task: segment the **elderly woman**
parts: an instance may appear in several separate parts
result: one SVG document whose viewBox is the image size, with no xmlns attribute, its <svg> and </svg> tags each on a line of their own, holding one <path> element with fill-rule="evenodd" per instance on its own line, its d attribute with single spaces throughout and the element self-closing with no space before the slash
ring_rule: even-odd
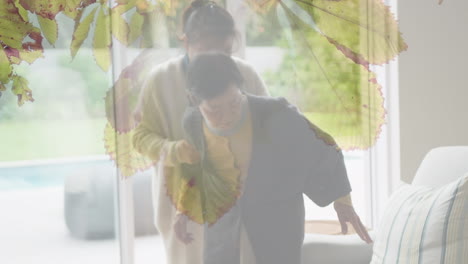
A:
<svg viewBox="0 0 468 264">
<path fill-rule="evenodd" d="M 184 166 L 185 177 L 200 190 L 200 201 L 204 219 L 204 263 L 242 264 L 246 263 L 267 264 L 301 264 L 301 250 L 304 234 L 304 208 L 303 193 L 321 207 L 333 203 L 343 227 L 346 222 L 351 222 L 363 240 L 370 243 L 371 239 L 352 207 L 349 194 L 351 190 L 342 154 L 331 137 L 312 124 L 294 107 L 285 100 L 246 94 L 242 89 L 244 81 L 234 61 L 228 56 L 218 53 L 198 55 L 191 63 L 187 72 L 187 86 L 192 107 L 188 108 L 184 117 L 183 126 L 187 140 L 201 156 L 201 163 Z M 222 210 L 222 214 L 216 214 L 218 209 Z M 220 217 L 213 220 L 212 215 Z"/>
</svg>

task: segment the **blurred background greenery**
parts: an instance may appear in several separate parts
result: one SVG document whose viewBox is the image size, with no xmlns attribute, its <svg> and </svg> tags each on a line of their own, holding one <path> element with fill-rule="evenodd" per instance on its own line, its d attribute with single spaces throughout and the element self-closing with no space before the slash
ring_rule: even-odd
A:
<svg viewBox="0 0 468 264">
<path fill-rule="evenodd" d="M 27 67 L 21 65 L 15 69 L 25 75 L 33 92 L 35 101 L 19 108 L 13 95 L 8 92 L 3 93 L 0 99 L 0 161 L 7 161 L 104 154 L 105 150 L 102 141 L 105 122 L 104 97 L 112 83 L 110 72 L 105 73 L 94 62 L 88 39 L 72 61 L 68 48 L 69 36 L 65 33 L 68 27 L 71 31 L 72 24 L 64 18 L 61 23 L 63 30 L 55 48 L 51 47 L 45 50 L 45 58 L 39 60 Z M 280 47 L 283 51 L 283 57 L 277 68 L 261 73 L 272 96 L 284 96 L 299 107 L 309 117 L 315 116 L 315 120 L 326 120 L 334 117 L 333 109 L 327 109 L 335 95 L 330 92 L 322 73 L 314 61 L 309 61 L 310 56 L 303 56 L 310 47 L 296 46 L 294 50 L 289 48 L 289 44 L 282 34 L 276 17 L 276 13 L 274 9 L 266 13 L 251 13 L 246 28 L 247 47 Z M 336 54 L 333 46 L 317 40 L 320 36 L 312 31 L 306 33 L 296 32 L 296 36 L 306 38 L 314 45 L 313 49 L 322 64 L 333 64 Z M 359 77 L 351 69 L 339 76 L 334 76 L 335 87 L 351 95 L 358 96 Z M 178 39 L 179 25 L 179 18 L 168 18 L 166 22 L 167 29 L 169 46 L 173 48 L 180 48 L 181 44 Z M 358 120 L 350 120 L 349 129 L 356 125 Z M 183 8 L 177 9 L 180 18 Z"/>
</svg>

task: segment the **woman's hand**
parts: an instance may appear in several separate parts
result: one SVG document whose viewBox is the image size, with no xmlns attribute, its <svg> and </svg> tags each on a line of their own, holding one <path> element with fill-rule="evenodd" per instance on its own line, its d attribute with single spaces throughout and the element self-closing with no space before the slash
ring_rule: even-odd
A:
<svg viewBox="0 0 468 264">
<path fill-rule="evenodd" d="M 176 236 L 182 243 L 187 244 L 191 243 L 193 241 L 193 237 L 192 234 L 187 232 L 187 227 L 188 217 L 184 214 L 180 214 L 176 216 L 176 222 L 174 225 L 174 231 Z"/>
<path fill-rule="evenodd" d="M 347 222 L 350 222 L 356 232 L 362 240 L 369 244 L 373 242 L 365 227 L 362 223 L 359 217 L 354 210 L 353 206 L 348 205 L 338 202 L 334 202 L 334 208 L 337 214 L 342 229 L 342 233 L 345 234 L 348 232 Z"/>
<path fill-rule="evenodd" d="M 201 158 L 200 154 L 199 153 L 194 146 L 189 143 L 185 140 L 180 140 L 176 145 L 176 152 L 178 159 L 181 163 L 195 164 L 200 162 Z"/>
</svg>

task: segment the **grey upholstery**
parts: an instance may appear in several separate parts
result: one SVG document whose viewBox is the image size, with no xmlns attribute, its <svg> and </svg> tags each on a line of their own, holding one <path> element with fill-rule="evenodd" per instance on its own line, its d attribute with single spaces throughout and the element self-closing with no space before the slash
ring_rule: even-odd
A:
<svg viewBox="0 0 468 264">
<path fill-rule="evenodd" d="M 369 245 L 364 242 L 356 235 L 330 235 L 306 234 L 304 240 L 302 251 L 303 264 L 321 264 L 364 263 L 369 263 L 372 255 L 372 245 Z M 372 238 L 374 233 L 370 232 Z"/>
<path fill-rule="evenodd" d="M 116 179 L 116 171 L 112 164 L 108 161 L 97 161 L 90 164 L 84 164 L 79 166 L 73 174 L 67 176 L 65 180 L 64 197 L 64 214 L 66 225 L 72 236 L 81 239 L 106 239 L 115 237 L 116 222 L 115 207 L 116 195 L 115 191 Z M 153 234 L 157 232 L 154 226 L 152 204 L 151 197 L 151 172 L 147 171 L 133 176 L 134 210 L 135 220 L 135 235 Z"/>
<path fill-rule="evenodd" d="M 361 241 L 357 235 L 347 236 L 306 235 L 303 247 L 303 264 L 312 264 L 316 263 L 323 264 L 340 264 L 344 263 L 361 264 L 366 264 L 370 263 L 372 256 L 372 245 L 368 245 Z M 419 166 L 412 184 L 434 187 L 449 183 L 464 175 L 468 170 L 468 146 L 448 146 L 435 148 L 428 152 Z"/>
</svg>

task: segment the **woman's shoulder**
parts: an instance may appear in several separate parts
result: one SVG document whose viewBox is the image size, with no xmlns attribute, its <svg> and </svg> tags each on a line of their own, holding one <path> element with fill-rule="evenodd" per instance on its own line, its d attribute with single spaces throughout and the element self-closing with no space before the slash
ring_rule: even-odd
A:
<svg viewBox="0 0 468 264">
<path fill-rule="evenodd" d="M 262 79 L 252 65 L 243 59 L 237 58 L 233 56 L 232 58 L 236 63 L 245 83 L 244 82 L 245 88 L 244 86 L 245 91 L 252 94 L 261 95 L 267 95 L 269 94 L 265 85 Z"/>
<path fill-rule="evenodd" d="M 232 56 L 232 58 L 237 65 L 237 67 L 243 76 L 246 80 L 246 81 L 250 81 L 253 77 L 253 76 L 258 75 L 258 74 L 254 67 L 247 61 L 238 57 Z"/>
<path fill-rule="evenodd" d="M 179 56 L 172 58 L 170 58 L 162 62 L 154 64 L 151 71 L 150 75 L 153 77 L 161 77 L 168 76 L 168 77 L 174 74 L 183 74 L 182 63 L 184 58 L 183 54 Z"/>
<path fill-rule="evenodd" d="M 183 60 L 183 56 L 179 56 L 174 58 L 170 58 L 162 62 L 151 65 L 151 70 L 148 71 L 142 79 L 141 85 L 142 84 L 140 97 L 149 98 L 165 98 L 165 94 L 169 91 L 174 90 L 173 87 L 174 83 L 179 83 L 174 80 L 179 80 L 185 78 L 183 73 L 181 64 Z M 172 84 L 169 88 L 168 84 Z"/>
<path fill-rule="evenodd" d="M 156 63 L 150 65 L 151 69 L 144 78 L 146 85 L 150 84 L 150 86 L 156 86 L 165 80 L 176 80 L 181 78 L 185 78 L 183 73 L 182 66 L 183 56 L 179 56 L 177 57 L 168 59 L 162 62 Z"/>
<path fill-rule="evenodd" d="M 239 67 L 243 69 L 246 69 L 253 70 L 253 66 L 247 61 L 243 59 L 233 55 L 233 56 L 230 57 L 235 61 L 238 66 Z"/>
<path fill-rule="evenodd" d="M 296 108 L 292 105 L 283 97 L 260 96 L 248 94 L 248 99 L 250 103 L 250 106 L 256 109 L 263 114 L 271 115 L 272 114 L 276 114 L 279 112 L 288 112 Z"/>
<path fill-rule="evenodd" d="M 258 74 L 255 70 L 253 66 L 247 61 L 238 57 L 232 56 L 231 58 L 234 60 L 239 70 L 244 77 L 245 78 L 247 78 L 247 80 L 251 79 L 253 75 L 257 75 Z"/>
<path fill-rule="evenodd" d="M 320 139 L 329 145 L 335 146 L 336 144 L 335 140 L 328 134 L 315 124 L 306 118 L 306 116 L 296 106 L 292 104 L 284 97 L 270 97 L 249 95 L 250 107 L 253 108 L 259 119 L 265 121 L 265 126 L 271 131 L 275 131 L 280 134 L 290 134 L 290 132 L 300 132 L 313 131 L 315 134 L 317 139 Z M 299 135 L 304 133 L 295 133 Z"/>
</svg>

